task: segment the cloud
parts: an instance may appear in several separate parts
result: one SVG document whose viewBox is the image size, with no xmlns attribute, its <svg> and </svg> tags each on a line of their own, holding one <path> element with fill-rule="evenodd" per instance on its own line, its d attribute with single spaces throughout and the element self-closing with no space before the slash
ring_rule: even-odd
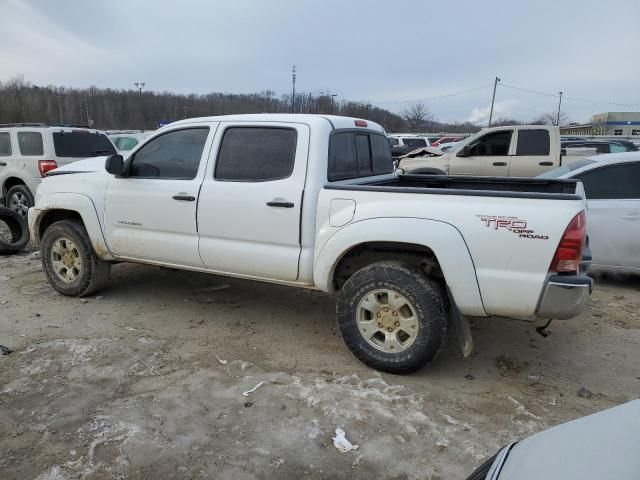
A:
<svg viewBox="0 0 640 480">
<path fill-rule="evenodd" d="M 507 118 L 521 121 L 525 121 L 533 117 L 535 113 L 531 106 L 516 99 L 506 99 L 508 100 L 496 101 L 494 105 L 493 120 L 500 118 Z M 490 104 L 485 107 L 479 107 L 473 108 L 466 120 L 477 125 L 487 125 L 491 108 Z"/>
</svg>

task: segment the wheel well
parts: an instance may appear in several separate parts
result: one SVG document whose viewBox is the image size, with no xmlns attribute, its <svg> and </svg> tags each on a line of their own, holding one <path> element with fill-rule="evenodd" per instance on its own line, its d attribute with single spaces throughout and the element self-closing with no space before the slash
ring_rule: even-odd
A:
<svg viewBox="0 0 640 480">
<path fill-rule="evenodd" d="M 26 185 L 24 181 L 23 182 L 20 178 L 14 177 L 8 177 L 2 187 L 2 197 L 6 197 L 7 192 L 13 187 L 17 185 Z"/>
<path fill-rule="evenodd" d="M 381 261 L 396 260 L 405 262 L 421 269 L 429 276 L 438 279 L 444 279 L 436 256 L 430 248 L 422 245 L 408 243 L 390 242 L 367 242 L 353 247 L 342 256 L 335 268 L 333 278 L 333 285 L 340 290 L 352 274 L 367 265 Z"/>
<path fill-rule="evenodd" d="M 38 236 L 40 240 L 44 233 L 50 225 L 58 221 L 72 219 L 78 220 L 82 222 L 81 215 L 77 212 L 70 210 L 56 209 L 58 210 L 51 210 L 45 213 L 41 219 L 38 228 Z"/>
</svg>

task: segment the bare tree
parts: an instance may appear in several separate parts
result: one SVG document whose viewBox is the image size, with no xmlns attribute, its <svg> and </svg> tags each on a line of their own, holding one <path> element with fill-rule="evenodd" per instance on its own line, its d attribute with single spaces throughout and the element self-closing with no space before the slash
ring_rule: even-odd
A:
<svg viewBox="0 0 640 480">
<path fill-rule="evenodd" d="M 417 102 L 403 112 L 403 116 L 406 122 L 409 131 L 414 133 L 427 131 L 430 125 L 435 120 L 429 109 L 424 104 L 423 102 Z"/>
<path fill-rule="evenodd" d="M 504 126 L 515 125 L 519 125 L 523 123 L 519 121 L 512 118 L 506 117 L 500 117 L 493 121 L 491 126 L 493 127 Z"/>
<path fill-rule="evenodd" d="M 547 112 L 542 114 L 534 119 L 530 123 L 534 125 L 547 125 L 558 126 L 558 116 L 557 112 Z M 560 114 L 560 125 L 565 125 L 570 122 L 570 117 L 566 113 L 561 111 Z"/>
</svg>

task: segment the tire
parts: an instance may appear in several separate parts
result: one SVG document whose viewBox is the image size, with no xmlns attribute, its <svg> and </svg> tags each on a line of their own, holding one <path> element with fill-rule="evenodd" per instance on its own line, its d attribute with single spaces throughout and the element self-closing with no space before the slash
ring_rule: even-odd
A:
<svg viewBox="0 0 640 480">
<path fill-rule="evenodd" d="M 80 297 L 90 295 L 105 287 L 109 279 L 111 264 L 99 259 L 92 248 L 88 234 L 81 222 L 74 220 L 64 220 L 53 223 L 44 233 L 41 244 L 41 257 L 44 270 L 49 282 L 55 290 L 64 295 Z"/>
<path fill-rule="evenodd" d="M 9 231 L 11 238 L 7 239 L 0 238 L 0 254 L 5 255 L 17 253 L 24 249 L 29 241 L 29 232 L 26 220 L 18 213 L 8 208 L 0 207 L 0 222 L 5 224 Z"/>
<path fill-rule="evenodd" d="M 397 374 L 405 374 L 419 370 L 433 361 L 444 346 L 448 326 L 447 303 L 442 289 L 439 284 L 425 276 L 420 270 L 402 262 L 386 261 L 369 265 L 354 273 L 345 284 L 339 294 L 336 311 L 339 330 L 347 346 L 360 361 L 377 370 Z"/>
<path fill-rule="evenodd" d="M 28 209 L 34 206 L 34 197 L 27 186 L 21 184 L 13 187 L 8 190 L 5 201 L 6 207 L 7 207 L 17 212 L 26 219 L 28 213 Z"/>
</svg>

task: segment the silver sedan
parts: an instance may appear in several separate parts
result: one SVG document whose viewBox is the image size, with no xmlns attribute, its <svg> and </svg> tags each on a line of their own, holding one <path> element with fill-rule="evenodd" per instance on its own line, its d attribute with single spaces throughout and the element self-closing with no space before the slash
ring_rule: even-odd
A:
<svg viewBox="0 0 640 480">
<path fill-rule="evenodd" d="M 587 232 L 593 257 L 592 270 L 624 271 L 640 273 L 640 152 L 626 152 L 628 153 L 608 154 L 587 158 L 546 172 L 538 178 L 573 179 L 581 180 L 584 186 L 588 203 L 587 220 Z"/>
</svg>

